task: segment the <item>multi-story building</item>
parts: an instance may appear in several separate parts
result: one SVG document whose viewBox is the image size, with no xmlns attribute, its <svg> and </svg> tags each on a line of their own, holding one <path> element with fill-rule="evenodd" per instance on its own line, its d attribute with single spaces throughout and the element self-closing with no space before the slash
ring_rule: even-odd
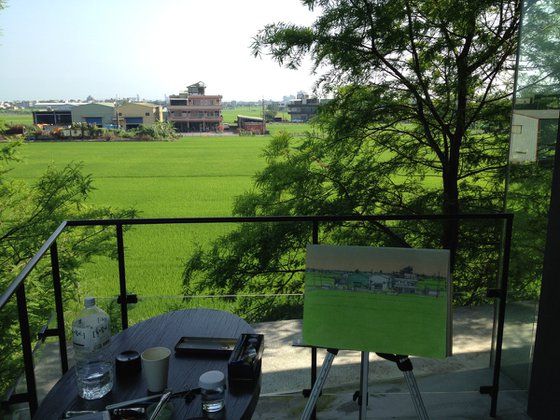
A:
<svg viewBox="0 0 560 420">
<path fill-rule="evenodd" d="M 309 97 L 309 95 L 300 93 L 295 100 L 289 102 L 287 106 L 288 110 L 288 114 L 290 114 L 292 122 L 307 122 L 317 114 L 319 106 L 327 100 L 323 99 Z"/>
<path fill-rule="evenodd" d="M 187 87 L 187 91 L 178 94 L 169 96 L 168 116 L 168 121 L 174 124 L 175 128 L 180 132 L 194 132 L 223 131 L 222 116 L 221 112 L 222 106 L 222 95 L 206 95 L 205 90 L 206 86 L 201 82 L 197 83 Z"/>
</svg>

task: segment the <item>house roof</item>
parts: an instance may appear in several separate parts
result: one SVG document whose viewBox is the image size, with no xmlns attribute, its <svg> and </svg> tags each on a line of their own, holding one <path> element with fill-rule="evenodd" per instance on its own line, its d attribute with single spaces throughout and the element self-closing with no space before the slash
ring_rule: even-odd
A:
<svg viewBox="0 0 560 420">
<path fill-rule="evenodd" d="M 78 108 L 88 106 L 100 106 L 114 108 L 115 106 L 115 104 L 114 103 L 104 102 L 91 102 L 93 103 L 81 104 L 76 106 L 75 108 Z"/>
<path fill-rule="evenodd" d="M 157 107 L 158 105 L 152 103 L 144 102 L 138 102 L 135 104 L 139 105 L 153 107 Z"/>
<path fill-rule="evenodd" d="M 512 112 L 515 114 L 537 119 L 557 119 L 559 116 L 559 110 L 557 109 L 533 110 L 535 109 L 516 109 Z"/>
<path fill-rule="evenodd" d="M 257 121 L 261 121 L 264 119 L 261 117 L 247 116 L 241 115 L 237 115 L 237 118 L 239 119 L 248 120 Z"/>
<path fill-rule="evenodd" d="M 147 107 L 152 108 L 160 106 L 152 103 L 142 102 L 128 102 L 130 103 L 125 103 L 119 106 L 119 108 L 125 107 L 128 106 L 136 106 Z"/>
</svg>

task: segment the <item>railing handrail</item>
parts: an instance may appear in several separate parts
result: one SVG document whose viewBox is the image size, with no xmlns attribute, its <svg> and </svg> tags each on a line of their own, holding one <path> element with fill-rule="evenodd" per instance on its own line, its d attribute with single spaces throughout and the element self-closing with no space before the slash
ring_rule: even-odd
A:
<svg viewBox="0 0 560 420">
<path fill-rule="evenodd" d="M 479 219 L 505 219 L 514 218 L 512 213 L 465 213 L 460 215 L 446 214 L 382 215 L 326 215 L 304 216 L 238 216 L 204 217 L 162 218 L 109 219 L 97 219 L 67 220 L 62 222 L 26 265 L 20 273 L 0 297 L 0 310 L 3 308 L 29 274 L 67 226 L 101 226 L 136 225 L 214 223 L 276 222 L 306 222 L 322 221 L 326 222 L 345 221 L 377 221 L 400 220 L 437 220 L 460 219 L 474 220 Z"/>
<path fill-rule="evenodd" d="M 218 216 L 214 217 L 150 218 L 118 219 L 66 220 L 67 226 L 112 225 L 172 224 L 183 223 L 232 223 L 255 222 L 282 222 L 343 221 L 367 221 L 378 220 L 382 221 L 395 220 L 438 220 L 461 219 L 507 219 L 514 216 L 512 213 L 463 213 L 459 214 L 428 214 L 398 215 L 383 214 L 379 215 L 314 215 L 284 216 Z"/>
<path fill-rule="evenodd" d="M 8 287 L 6 291 L 0 296 L 0 310 L 2 310 L 9 300 L 17 291 L 20 286 L 47 251 L 53 244 L 68 224 L 68 221 L 63 221 L 51 235 L 26 265 L 20 273 Z"/>
<path fill-rule="evenodd" d="M 47 240 L 0 297 L 0 311 L 15 293 L 18 288 L 62 232 L 68 226 L 102 226 L 135 225 L 174 224 L 207 223 L 233 223 L 256 222 L 276 222 L 351 221 L 370 221 L 377 220 L 381 221 L 394 220 L 435 220 L 458 219 L 506 219 L 514 216 L 510 213 L 467 213 L 458 215 L 447 214 L 385 215 L 351 215 L 293 216 L 240 216 L 206 217 L 166 218 L 106 219 L 67 220 L 62 222 Z"/>
</svg>

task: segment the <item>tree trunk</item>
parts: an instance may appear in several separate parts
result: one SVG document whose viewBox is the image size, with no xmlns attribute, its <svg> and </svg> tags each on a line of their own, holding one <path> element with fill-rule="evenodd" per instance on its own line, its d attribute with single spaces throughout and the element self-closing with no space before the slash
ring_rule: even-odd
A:
<svg viewBox="0 0 560 420">
<path fill-rule="evenodd" d="M 444 214 L 457 215 L 460 213 L 458 179 L 458 167 L 457 160 L 452 158 L 444 168 L 443 173 L 443 197 L 442 210 Z M 458 245 L 459 227 L 459 221 L 456 219 L 445 222 L 443 227 L 442 244 L 442 248 L 450 250 L 450 266 L 452 272 L 454 268 Z"/>
</svg>

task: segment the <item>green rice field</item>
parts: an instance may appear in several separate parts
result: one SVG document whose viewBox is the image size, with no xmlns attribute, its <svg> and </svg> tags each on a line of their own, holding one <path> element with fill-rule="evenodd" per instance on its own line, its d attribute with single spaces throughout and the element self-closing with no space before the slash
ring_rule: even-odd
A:
<svg viewBox="0 0 560 420">
<path fill-rule="evenodd" d="M 187 137 L 171 142 L 24 142 L 19 155 L 21 161 L 14 164 L 9 176 L 32 183 L 42 175 L 49 165 L 61 168 L 67 164 L 79 162 L 83 165 L 83 173 L 92 175 L 94 188 L 88 204 L 118 208 L 135 208 L 143 218 L 231 216 L 234 198 L 251 188 L 253 175 L 264 166 L 262 151 L 269 140 L 269 136 L 225 136 Z M 184 264 L 197 244 L 206 245 L 235 227 L 231 225 L 208 224 L 204 225 L 176 225 L 136 226 L 125 233 L 125 251 L 127 286 L 130 292 L 144 297 L 143 307 L 151 299 L 160 302 L 154 305 L 154 314 L 161 311 L 161 299 L 177 302 L 182 290 L 182 273 Z M 99 257 L 82 269 L 82 280 L 79 299 L 87 294 L 109 299 L 119 293 L 117 261 Z M 224 122 L 235 123 L 237 115 L 262 116 L 262 109 L 258 106 L 227 108 L 223 110 Z M 299 136 L 311 128 L 306 124 L 273 123 L 266 125 L 271 135 L 284 131 Z M 32 113 L 0 113 L 0 123 L 32 125 Z"/>
<path fill-rule="evenodd" d="M 245 107 L 226 108 L 222 108 L 223 123 L 233 124 L 236 120 L 238 115 L 250 116 L 255 117 L 262 117 L 262 107 L 258 106 L 243 106 Z"/>
<path fill-rule="evenodd" d="M 0 115 L 0 123 L 10 124 L 31 125 L 33 124 L 33 118 L 31 112 L 25 113 L 12 113 L 2 112 Z"/>
<path fill-rule="evenodd" d="M 83 162 L 83 172 L 93 176 L 95 190 L 90 197 L 90 204 L 124 208 L 133 207 L 140 212 L 140 218 L 230 216 L 234 198 L 251 188 L 253 175 L 265 165 L 261 153 L 269 138 L 261 136 L 224 136 L 220 137 L 189 137 L 173 142 L 45 142 L 26 143 L 22 146 L 20 155 L 22 162 L 14 164 L 9 176 L 33 183 L 50 164 L 60 168 L 71 162 Z M 127 285 L 130 292 L 149 299 L 162 300 L 182 293 L 182 269 L 195 243 L 206 244 L 233 228 L 233 225 L 175 225 L 137 226 L 124 233 Z M 83 267 L 80 294 L 108 298 L 119 294 L 117 261 L 98 257 L 93 264 Z M 156 304 L 152 311 L 161 312 L 160 304 Z"/>
</svg>

